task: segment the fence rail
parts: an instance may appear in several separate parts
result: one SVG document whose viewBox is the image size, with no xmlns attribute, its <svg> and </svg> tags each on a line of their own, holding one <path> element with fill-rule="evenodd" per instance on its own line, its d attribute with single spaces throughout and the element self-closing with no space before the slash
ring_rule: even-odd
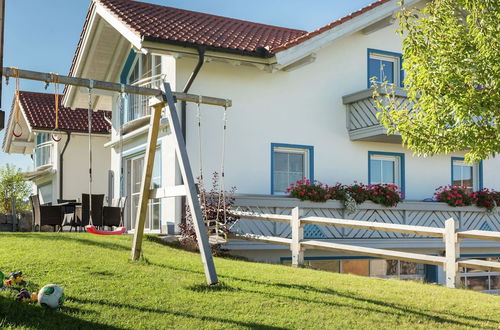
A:
<svg viewBox="0 0 500 330">
<path fill-rule="evenodd" d="M 298 207 L 293 207 L 291 215 L 269 214 L 270 213 L 260 214 L 254 212 L 232 211 L 231 214 L 250 220 L 289 223 L 291 228 L 291 238 L 249 234 L 232 234 L 229 238 L 235 238 L 289 246 L 292 253 L 292 265 L 301 268 L 304 264 L 304 252 L 306 248 L 333 251 L 339 251 L 352 254 L 413 262 L 443 266 L 446 274 L 446 286 L 454 288 L 460 286 L 460 276 L 459 267 L 463 267 L 493 271 L 500 271 L 500 262 L 494 262 L 472 259 L 460 259 L 460 239 L 472 239 L 500 241 L 500 232 L 495 232 L 476 230 L 459 231 L 459 223 L 455 218 L 446 219 L 444 228 L 382 223 L 345 219 L 310 216 L 303 217 L 303 210 Z M 445 245 L 445 256 L 437 256 L 358 246 L 318 240 L 304 239 L 304 224 L 314 224 L 378 231 L 393 232 L 443 238 Z"/>
</svg>

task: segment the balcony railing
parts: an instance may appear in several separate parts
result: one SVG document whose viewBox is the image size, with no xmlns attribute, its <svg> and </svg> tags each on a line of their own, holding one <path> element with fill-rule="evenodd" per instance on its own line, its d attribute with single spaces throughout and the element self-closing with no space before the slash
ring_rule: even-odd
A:
<svg viewBox="0 0 500 330">
<path fill-rule="evenodd" d="M 394 207 L 387 207 L 370 202 L 365 202 L 359 205 L 356 212 L 348 214 L 341 202 L 332 200 L 325 203 L 301 202 L 297 199 L 292 198 L 264 195 L 236 195 L 235 203 L 233 209 L 239 211 L 270 214 L 290 215 L 293 208 L 298 205 L 303 211 L 303 216 L 327 217 L 341 219 L 355 219 L 363 221 L 375 221 L 381 223 L 444 228 L 446 219 L 453 218 L 459 220 L 461 230 L 483 230 L 500 231 L 500 210 L 490 211 L 475 206 L 461 207 L 451 207 L 444 203 L 433 202 L 405 201 Z M 412 234 L 393 233 L 315 225 L 306 225 L 305 231 L 309 238 L 336 239 L 420 239 L 422 238 Z M 271 223 L 241 219 L 233 228 L 234 232 L 250 233 L 257 235 L 287 238 L 291 236 L 291 229 L 289 223 Z"/>
<path fill-rule="evenodd" d="M 401 143 L 401 138 L 398 134 L 392 135 L 387 135 L 387 131 L 383 125 L 381 125 L 376 116 L 379 111 L 372 97 L 373 93 L 373 89 L 366 89 L 358 92 L 343 96 L 343 102 L 347 107 L 347 119 L 346 123 L 349 134 L 351 140 L 356 141 L 387 142 L 385 143 Z M 395 100 L 402 106 L 409 103 L 406 91 L 398 88 L 395 91 Z M 385 97 L 386 93 L 379 91 L 380 97 Z"/>
<path fill-rule="evenodd" d="M 42 166 L 52 164 L 53 162 L 52 156 L 53 150 L 53 144 L 50 142 L 46 143 L 44 143 L 37 146 L 35 150 L 34 155 L 35 168 L 38 168 Z"/>
<path fill-rule="evenodd" d="M 124 123 L 146 116 L 150 114 L 149 102 L 150 96 L 136 95 L 131 94 L 128 96 L 127 109 L 125 116 L 122 122 Z M 132 85 L 141 87 L 154 88 L 160 88 L 160 84 L 164 81 L 166 75 L 162 74 L 157 75 L 145 78 L 132 83 Z"/>
</svg>

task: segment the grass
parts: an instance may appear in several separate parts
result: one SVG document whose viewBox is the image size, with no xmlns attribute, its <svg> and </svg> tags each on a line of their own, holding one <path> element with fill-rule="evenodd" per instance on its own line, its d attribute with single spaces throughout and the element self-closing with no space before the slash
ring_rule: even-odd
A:
<svg viewBox="0 0 500 330">
<path fill-rule="evenodd" d="M 31 285 L 37 288 L 49 283 L 56 283 L 64 288 L 66 295 L 65 306 L 59 310 L 49 310 L 36 305 L 16 303 L 6 292 L 0 292 L 0 328 L 47 329 L 75 329 L 79 328 L 114 329 L 131 328 L 135 329 L 172 328 L 192 329 L 253 328 L 281 329 L 298 328 L 471 328 L 500 329 L 500 297 L 462 290 L 453 290 L 434 285 L 394 280 L 375 279 L 237 260 L 216 258 L 215 262 L 221 283 L 211 287 L 206 286 L 199 255 L 162 245 L 152 240 L 144 243 L 144 258 L 139 262 L 129 262 L 131 236 L 98 237 L 87 234 L 51 233 L 0 233 L 0 270 L 5 273 L 21 269 Z"/>
</svg>

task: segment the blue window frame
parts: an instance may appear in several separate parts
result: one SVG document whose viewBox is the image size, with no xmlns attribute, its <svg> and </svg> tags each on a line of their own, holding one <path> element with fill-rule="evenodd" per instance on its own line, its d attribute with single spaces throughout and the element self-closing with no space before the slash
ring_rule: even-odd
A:
<svg viewBox="0 0 500 330">
<path fill-rule="evenodd" d="M 293 183 L 304 178 L 314 181 L 314 147 L 310 146 L 290 144 L 272 143 L 271 146 L 271 194 L 283 194 L 288 187 Z"/>
<path fill-rule="evenodd" d="M 481 160 L 478 164 L 469 164 L 465 162 L 463 157 L 451 157 L 451 185 L 457 185 L 464 186 L 471 190 L 479 190 L 483 189 L 483 164 Z"/>
<path fill-rule="evenodd" d="M 368 76 L 367 85 L 369 89 L 372 84 L 372 78 L 375 77 L 375 82 L 380 83 L 387 82 L 402 87 L 404 78 L 404 72 L 402 68 L 402 54 L 398 53 L 374 49 L 368 49 L 367 54 L 367 70 Z"/>
<path fill-rule="evenodd" d="M 400 187 L 402 193 L 405 194 L 405 163 L 404 154 L 400 153 L 369 151 L 368 154 L 368 184 L 393 184 Z"/>
</svg>

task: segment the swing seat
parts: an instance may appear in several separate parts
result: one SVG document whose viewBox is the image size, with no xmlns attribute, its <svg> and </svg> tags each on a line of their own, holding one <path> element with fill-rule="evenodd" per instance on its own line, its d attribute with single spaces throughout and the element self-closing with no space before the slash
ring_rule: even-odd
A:
<svg viewBox="0 0 500 330">
<path fill-rule="evenodd" d="M 99 235 L 120 235 L 126 233 L 127 229 L 126 227 L 118 227 L 114 230 L 110 231 L 101 230 L 97 229 L 94 225 L 88 225 L 84 227 L 88 233 Z"/>
<path fill-rule="evenodd" d="M 223 244 L 227 243 L 227 240 L 223 237 L 215 235 L 211 235 L 210 237 L 209 235 L 209 243 L 212 245 L 219 244 Z"/>
</svg>

